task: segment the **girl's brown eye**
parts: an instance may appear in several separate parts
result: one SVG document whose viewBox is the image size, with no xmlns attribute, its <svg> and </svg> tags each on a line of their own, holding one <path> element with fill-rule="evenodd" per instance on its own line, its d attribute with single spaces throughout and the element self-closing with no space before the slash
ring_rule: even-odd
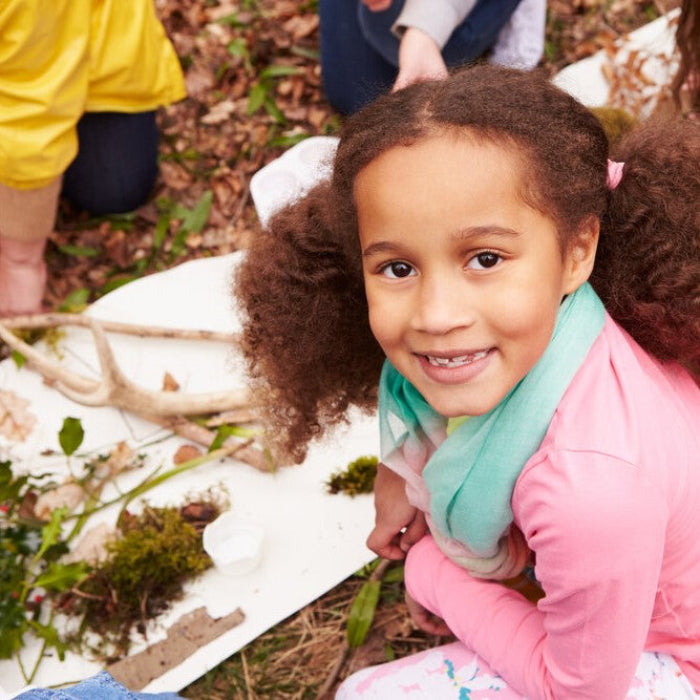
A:
<svg viewBox="0 0 700 700">
<path fill-rule="evenodd" d="M 486 269 L 491 268 L 498 264 L 501 260 L 501 256 L 493 252 L 483 252 L 473 257 L 469 262 L 467 266 L 471 269 Z"/>
<path fill-rule="evenodd" d="M 413 272 L 413 268 L 409 264 L 402 262 L 393 262 L 383 268 L 383 272 L 387 277 L 394 278 L 402 278 L 410 276 Z"/>
<path fill-rule="evenodd" d="M 480 264 L 484 267 L 488 268 L 494 266 L 498 262 L 499 256 L 493 253 L 484 253 L 477 256 Z"/>
</svg>

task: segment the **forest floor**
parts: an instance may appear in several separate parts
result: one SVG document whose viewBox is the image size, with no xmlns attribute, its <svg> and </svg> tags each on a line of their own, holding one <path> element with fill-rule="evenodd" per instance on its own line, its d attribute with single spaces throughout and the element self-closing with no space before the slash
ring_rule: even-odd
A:
<svg viewBox="0 0 700 700">
<path fill-rule="evenodd" d="M 184 67 L 188 98 L 161 111 L 159 121 L 162 136 L 160 176 L 150 203 L 126 216 L 92 219 L 62 204 L 56 229 L 48 245 L 49 281 L 46 301 L 55 308 L 76 309 L 131 280 L 199 257 L 219 255 L 245 248 L 260 227 L 249 192 L 250 176 L 293 144 L 308 136 L 336 133 L 342 120 L 324 100 L 318 54 L 318 3 L 306 0 L 156 0 L 157 9 Z M 410 623 L 402 599 L 400 574 L 386 577 L 374 623 L 364 644 L 350 651 L 345 642 L 345 624 L 349 610 L 368 574 L 360 572 L 271 630 L 182 692 L 186 697 L 199 699 L 310 698 L 329 696 L 337 682 L 353 670 L 445 642 L 419 633 Z M 612 45 L 613 40 L 679 5 L 678 0 L 549 0 L 546 51 L 541 67 L 552 76 L 563 67 Z"/>
</svg>

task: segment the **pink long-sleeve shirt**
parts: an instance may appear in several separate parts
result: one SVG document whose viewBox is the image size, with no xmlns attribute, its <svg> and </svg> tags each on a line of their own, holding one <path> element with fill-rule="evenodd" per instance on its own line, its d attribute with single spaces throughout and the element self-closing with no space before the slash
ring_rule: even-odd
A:
<svg viewBox="0 0 700 700">
<path fill-rule="evenodd" d="M 429 536 L 410 549 L 406 564 L 406 585 L 411 596 L 444 619 L 460 640 L 483 657 L 512 687 L 530 698 L 615 700 L 626 696 L 643 649 L 671 654 L 694 687 L 700 692 L 700 389 L 680 367 L 657 364 L 609 319 L 561 402 L 539 451 L 529 459 L 516 483 L 512 498 L 514 521 L 524 535 L 536 561 L 535 573 L 546 594 L 536 605 L 497 583 L 476 579 L 445 557 Z"/>
</svg>

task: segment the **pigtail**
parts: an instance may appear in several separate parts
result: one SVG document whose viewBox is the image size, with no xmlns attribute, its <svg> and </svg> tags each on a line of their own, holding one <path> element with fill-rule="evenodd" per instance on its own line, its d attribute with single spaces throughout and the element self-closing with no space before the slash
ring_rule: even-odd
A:
<svg viewBox="0 0 700 700">
<path fill-rule="evenodd" d="M 343 202 L 337 203 L 328 184 L 318 186 L 302 200 L 278 213 L 254 241 L 237 273 L 234 292 L 243 312 L 242 350 L 249 367 L 254 395 L 269 433 L 271 447 L 285 457 L 299 462 L 304 458 L 307 442 L 322 434 L 325 428 L 342 422 L 351 403 L 367 409 L 373 407 L 382 358 L 381 352 L 369 328 L 356 233 L 345 230 L 353 223 L 343 210 Z"/>
<path fill-rule="evenodd" d="M 698 376 L 700 367 L 700 127 L 689 122 L 679 120 L 672 122 L 643 124 L 627 134 L 614 148 L 613 159 L 625 163 L 619 185 L 610 191 L 607 210 L 601 220 L 601 233 L 596 263 L 591 281 L 612 317 L 633 336 L 641 346 L 661 360 L 679 361 Z"/>
</svg>

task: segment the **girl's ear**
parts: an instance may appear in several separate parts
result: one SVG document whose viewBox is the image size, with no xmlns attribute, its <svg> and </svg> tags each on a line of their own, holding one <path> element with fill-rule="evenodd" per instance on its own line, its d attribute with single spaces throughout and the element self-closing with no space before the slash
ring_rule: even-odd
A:
<svg viewBox="0 0 700 700">
<path fill-rule="evenodd" d="M 564 294 L 572 293 L 588 279 L 592 273 L 600 230 L 600 223 L 598 217 L 589 216 L 569 242 L 567 251 L 565 255 L 565 267 Z"/>
</svg>

